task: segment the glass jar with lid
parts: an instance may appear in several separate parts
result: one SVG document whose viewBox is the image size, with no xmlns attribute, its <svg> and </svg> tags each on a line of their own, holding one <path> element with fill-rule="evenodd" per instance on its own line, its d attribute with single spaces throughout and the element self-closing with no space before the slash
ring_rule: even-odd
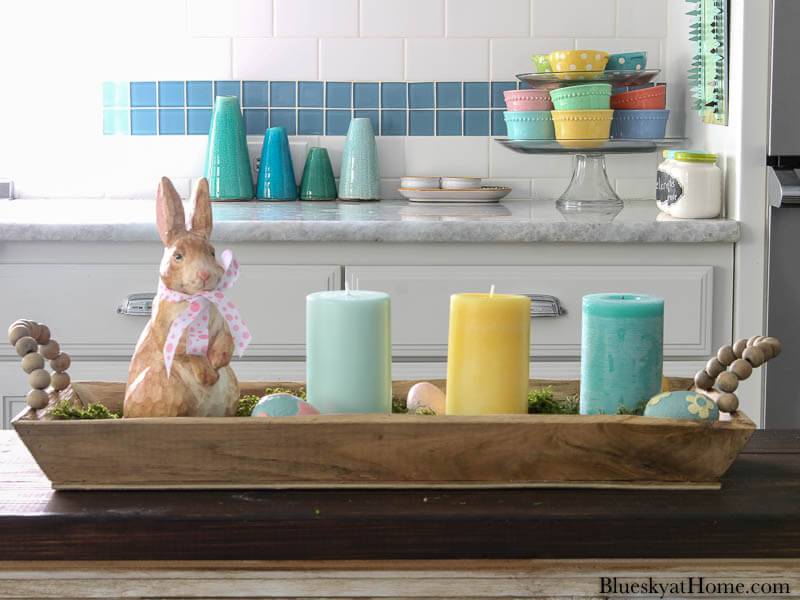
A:
<svg viewBox="0 0 800 600">
<path fill-rule="evenodd" d="M 658 208 L 673 217 L 682 218 L 711 218 L 719 216 L 722 210 L 722 172 L 716 164 L 717 155 L 695 150 L 666 150 L 662 152 L 665 159 L 659 166 L 657 173 L 656 200 Z"/>
</svg>

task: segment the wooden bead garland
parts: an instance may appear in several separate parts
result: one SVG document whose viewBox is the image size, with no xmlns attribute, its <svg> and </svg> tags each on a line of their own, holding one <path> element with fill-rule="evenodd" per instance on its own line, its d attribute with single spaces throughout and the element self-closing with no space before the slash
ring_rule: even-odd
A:
<svg viewBox="0 0 800 600">
<path fill-rule="evenodd" d="M 758 367 L 768 360 L 775 357 L 781 352 L 782 346 L 777 338 L 761 336 L 754 336 L 747 339 L 739 339 L 730 346 L 723 346 L 718 350 L 717 355 L 708 361 L 704 370 L 698 372 L 694 378 L 696 389 L 708 391 L 715 387 L 722 392 L 717 399 L 717 406 L 721 412 L 733 412 L 738 410 L 739 402 L 738 397 L 733 393 L 738 387 L 739 382 L 748 378 L 752 373 L 753 369 Z"/>
<path fill-rule="evenodd" d="M 22 357 L 22 368 L 28 375 L 31 388 L 27 396 L 27 402 L 30 409 L 39 410 L 45 408 L 51 400 L 51 395 L 68 387 L 70 383 L 70 378 L 66 371 L 72 362 L 69 355 L 60 351 L 60 346 L 51 336 L 51 332 L 48 326 L 29 319 L 19 319 L 11 324 L 8 329 L 8 340 L 15 348 L 18 355 Z M 50 360 L 50 366 L 55 372 L 51 375 L 45 368 L 45 359 Z M 52 388 L 51 392 L 46 391 L 48 387 Z"/>
</svg>

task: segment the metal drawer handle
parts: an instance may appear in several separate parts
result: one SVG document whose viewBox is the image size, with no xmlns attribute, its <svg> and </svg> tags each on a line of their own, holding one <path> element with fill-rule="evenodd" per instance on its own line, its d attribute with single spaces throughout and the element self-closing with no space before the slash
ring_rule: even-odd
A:
<svg viewBox="0 0 800 600">
<path fill-rule="evenodd" d="M 129 316 L 137 316 L 150 317 L 152 310 L 152 305 L 155 297 L 155 293 L 134 293 L 128 295 L 117 308 L 116 311 L 119 314 Z"/>
<path fill-rule="evenodd" d="M 521 294 L 531 299 L 531 318 L 546 317 L 557 317 L 566 314 L 566 310 L 561 306 L 558 298 L 552 295 L 536 294 Z"/>
</svg>

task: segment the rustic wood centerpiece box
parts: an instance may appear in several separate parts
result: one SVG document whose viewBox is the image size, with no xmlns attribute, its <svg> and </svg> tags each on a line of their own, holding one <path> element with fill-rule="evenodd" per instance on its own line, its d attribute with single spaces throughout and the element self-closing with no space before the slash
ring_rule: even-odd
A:
<svg viewBox="0 0 800 600">
<path fill-rule="evenodd" d="M 15 418 L 12 425 L 56 489 L 348 488 L 554 487 L 719 488 L 720 479 L 756 429 L 754 423 L 741 412 L 732 413 L 730 420 L 713 422 L 625 415 L 554 415 L 544 414 L 483 416 L 379 415 L 322 415 L 270 418 L 233 417 L 66 420 L 49 419 L 46 411 L 28 409 Z M 99 401 L 113 411 L 122 406 L 124 383 L 75 382 L 60 395 L 82 405 Z M 241 384 L 242 394 L 262 394 L 265 388 L 277 385 L 290 388 L 297 384 L 258 382 Z M 556 384 L 558 389 L 577 392 L 578 382 L 531 381 L 533 387 Z M 402 398 L 413 382 L 394 382 L 393 393 Z M 690 379 L 671 379 L 671 389 L 689 389 Z"/>
</svg>

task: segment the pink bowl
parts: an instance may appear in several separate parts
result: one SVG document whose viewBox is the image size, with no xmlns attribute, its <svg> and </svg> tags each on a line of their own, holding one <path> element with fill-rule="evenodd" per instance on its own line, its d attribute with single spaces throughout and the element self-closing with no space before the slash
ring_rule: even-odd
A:
<svg viewBox="0 0 800 600">
<path fill-rule="evenodd" d="M 510 90 L 504 91 L 504 97 L 507 109 L 509 112 L 552 110 L 553 106 L 548 90 L 530 89 L 524 90 Z"/>
</svg>

